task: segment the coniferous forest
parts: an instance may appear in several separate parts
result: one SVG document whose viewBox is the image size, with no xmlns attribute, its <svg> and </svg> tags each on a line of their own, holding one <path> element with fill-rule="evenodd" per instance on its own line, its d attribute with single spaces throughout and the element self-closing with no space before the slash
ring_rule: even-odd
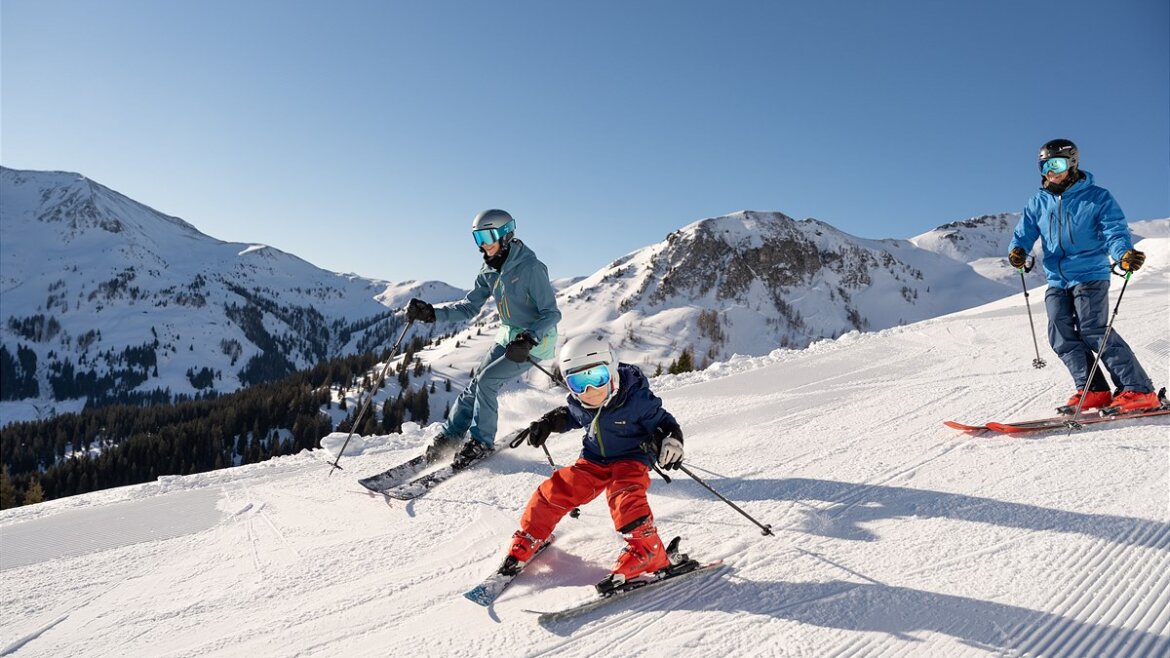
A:
<svg viewBox="0 0 1170 658">
<path fill-rule="evenodd" d="M 372 353 L 327 362 L 277 381 L 216 397 L 153 406 L 111 405 L 40 421 L 16 423 L 0 428 L 0 509 L 114 487 L 149 482 L 166 475 L 187 475 L 256 462 L 317 447 L 320 439 L 333 431 L 349 431 L 359 405 L 339 406 L 349 414 L 336 428 L 323 410 L 332 406 L 332 389 L 362 398 L 372 385 L 370 372 L 377 362 Z M 430 417 L 428 386 L 411 384 L 411 377 L 420 378 L 428 371 L 413 355 L 427 343 L 415 336 L 392 371 L 402 391 L 367 413 L 358 432 L 365 435 L 398 432 L 407 419 L 426 424 Z"/>
</svg>

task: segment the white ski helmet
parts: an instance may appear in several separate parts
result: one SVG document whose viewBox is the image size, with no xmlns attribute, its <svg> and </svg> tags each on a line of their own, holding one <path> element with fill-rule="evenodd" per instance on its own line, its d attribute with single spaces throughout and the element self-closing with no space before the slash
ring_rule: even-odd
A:
<svg viewBox="0 0 1170 658">
<path fill-rule="evenodd" d="M 516 223 L 510 214 L 505 211 L 497 209 L 490 209 L 480 212 L 474 219 L 472 225 L 472 233 L 478 247 L 500 241 L 500 246 L 506 248 L 514 236 Z"/>
<path fill-rule="evenodd" d="M 620 385 L 617 356 L 603 336 L 586 334 L 569 339 L 560 350 L 557 362 L 562 377 L 571 392 L 578 396 L 585 391 L 584 385 L 578 385 L 571 381 L 573 375 L 583 373 L 597 366 L 604 366 L 607 375 L 602 382 L 597 373 L 584 383 L 590 386 L 609 384 L 607 400 L 618 392 Z"/>
</svg>

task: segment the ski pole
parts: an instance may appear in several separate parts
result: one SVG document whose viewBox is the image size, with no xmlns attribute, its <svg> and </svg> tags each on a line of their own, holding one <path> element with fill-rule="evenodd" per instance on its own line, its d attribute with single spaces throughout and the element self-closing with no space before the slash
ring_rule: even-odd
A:
<svg viewBox="0 0 1170 658">
<path fill-rule="evenodd" d="M 697 476 L 683 464 L 679 463 L 676 467 L 701 485 L 721 500 L 762 529 L 762 534 L 774 536 L 770 524 L 762 524 L 733 502 L 721 494 L 702 479 Z M 656 464 L 652 464 L 655 470 L 669 482 L 670 480 L 663 471 L 658 468 Z M 649 444 L 643 443 L 642 448 L 647 452 L 653 454 Z"/>
<path fill-rule="evenodd" d="M 1035 258 L 1033 257 L 1031 263 L 1024 266 L 1018 269 L 1023 289 L 1029 320 L 1036 356 L 1032 363 L 1033 367 L 1037 369 L 1045 367 L 1046 363 L 1040 356 L 1034 323 L 1028 299 L 1029 295 L 1024 276 L 1025 272 L 1029 272 L 1034 268 Z"/>
<path fill-rule="evenodd" d="M 1084 389 L 1087 390 L 1097 371 L 1102 355 L 1112 331 L 1113 323 L 1118 313 L 1121 301 L 1133 271 L 1128 271 L 1123 275 L 1114 272 L 1115 276 L 1123 276 L 1124 282 L 1105 332 L 1102 338 Z M 1072 417 L 1066 424 L 1070 428 L 1067 436 L 1071 436 L 1072 431 L 1083 426 L 1076 420 L 1087 396 L 1082 394 Z"/>
<path fill-rule="evenodd" d="M 406 324 L 397 340 L 393 346 L 379 377 L 375 381 L 369 394 L 360 408 L 348 435 L 334 462 L 331 463 L 330 476 L 335 469 L 343 469 L 339 465 L 339 461 L 365 413 L 368 408 L 382 381 L 386 376 L 393 358 L 396 354 L 405 336 L 415 321 L 411 319 Z"/>
<path fill-rule="evenodd" d="M 762 529 L 762 534 L 766 536 L 770 535 L 774 536 L 770 524 L 762 524 L 747 513 L 731 501 L 722 495 L 701 479 L 694 474 L 681 463 L 677 467 L 713 494 L 726 503 L 742 515 L 749 519 L 756 525 Z"/>
</svg>

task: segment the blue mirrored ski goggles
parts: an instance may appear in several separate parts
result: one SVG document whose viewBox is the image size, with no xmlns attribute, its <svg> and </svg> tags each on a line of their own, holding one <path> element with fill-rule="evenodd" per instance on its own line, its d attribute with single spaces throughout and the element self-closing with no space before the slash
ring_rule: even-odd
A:
<svg viewBox="0 0 1170 658">
<path fill-rule="evenodd" d="M 1067 171 L 1070 167 L 1070 162 L 1068 158 L 1058 157 L 1043 160 L 1039 163 L 1040 169 L 1043 175 L 1050 173 L 1054 173 L 1058 174 Z"/>
<path fill-rule="evenodd" d="M 591 387 L 601 389 L 610 383 L 610 371 L 606 364 L 598 364 L 564 375 L 565 382 L 572 393 L 579 395 L 584 394 L 587 388 Z"/>
<path fill-rule="evenodd" d="M 513 232 L 515 228 L 515 220 L 507 222 L 504 226 L 497 228 L 473 230 L 472 233 L 477 246 L 495 243 L 509 233 Z"/>
</svg>

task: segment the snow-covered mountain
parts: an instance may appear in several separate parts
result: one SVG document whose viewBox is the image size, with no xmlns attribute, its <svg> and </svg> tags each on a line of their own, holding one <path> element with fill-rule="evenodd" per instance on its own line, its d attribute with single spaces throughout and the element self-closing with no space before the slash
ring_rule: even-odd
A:
<svg viewBox="0 0 1170 658">
<path fill-rule="evenodd" d="M 968 263 L 985 258 L 994 258 L 1005 259 L 1014 228 L 1020 220 L 1021 213 L 1003 213 L 995 215 L 987 215 L 949 223 L 910 239 L 915 246 L 947 256 L 955 260 Z"/>
<path fill-rule="evenodd" d="M 945 224 L 909 240 L 917 247 L 938 253 L 968 264 L 979 274 L 992 280 L 1001 282 L 1015 289 L 1019 287 L 1018 272 L 1005 261 L 1015 226 L 1019 221 L 1021 214 L 1017 212 L 982 216 Z M 1029 287 L 1042 284 L 1044 280 L 1039 268 L 1028 274 Z M 1038 246 L 1035 254 L 1040 255 Z"/>
<path fill-rule="evenodd" d="M 0 167 L 0 300 L 0 342 L 3 346 L 6 380 L 19 384 L 6 387 L 0 409 L 5 423 L 79 408 L 89 396 L 147 395 L 157 389 L 190 396 L 211 391 L 226 392 L 337 356 L 381 347 L 394 330 L 390 312 L 415 295 L 438 302 L 460 297 L 464 292 L 439 282 L 390 283 L 325 271 L 295 256 L 264 245 L 222 242 L 203 234 L 183 220 L 160 213 L 76 173 L 20 171 Z"/>
<path fill-rule="evenodd" d="M 608 330 L 627 352 L 643 355 L 636 361 L 668 362 L 689 347 L 696 362 L 724 360 L 733 354 L 762 355 L 779 346 L 803 347 L 816 340 L 856 330 L 878 330 L 944 314 L 1011 294 L 1010 288 L 979 275 L 964 262 L 920 248 L 905 240 L 871 240 L 855 237 L 814 219 L 798 221 L 779 213 L 746 211 L 698 221 L 670 234 L 665 241 L 628 254 L 576 284 L 563 290 L 558 299 L 563 314 L 562 335 L 591 330 Z"/>
<path fill-rule="evenodd" d="M 364 437 L 331 478 L 323 451 L 307 451 L 258 464 L 80 495 L 0 512 L 0 655 L 24 658 L 67 656 L 326 657 L 622 656 L 692 658 L 716 656 L 819 656 L 1161 658 L 1170 654 L 1170 432 L 1167 417 L 1087 426 L 1070 436 L 1058 431 L 1030 439 L 949 431 L 941 421 L 1015 420 L 1046 415 L 1072 391 L 1069 376 L 1042 342 L 1049 368 L 1034 370 L 1024 297 L 1015 296 L 914 324 L 721 363 L 703 372 L 657 378 L 652 384 L 684 429 L 689 470 L 772 529 L 770 538 L 682 472 L 668 485 L 654 475 L 649 497 L 658 527 L 698 560 L 724 559 L 723 570 L 632 595 L 577 618 L 541 626 L 530 610 L 555 610 L 589 596 L 623 545 L 612 525 L 603 495 L 557 526 L 557 539 L 488 610 L 460 596 L 499 564 L 528 496 L 551 471 L 543 452 L 527 447 L 504 451 L 408 505 L 365 494 L 354 480 L 415 455 L 433 430 L 407 424 L 404 434 Z M 1130 282 L 1116 326 L 1161 387 L 1170 371 L 1166 328 L 1170 322 L 1170 239 L 1141 242 L 1150 259 Z M 512 432 L 564 400 L 558 392 L 526 387 L 501 395 L 502 432 Z M 573 462 L 580 449 L 580 431 L 552 436 L 546 445 L 559 465 Z"/>
</svg>

